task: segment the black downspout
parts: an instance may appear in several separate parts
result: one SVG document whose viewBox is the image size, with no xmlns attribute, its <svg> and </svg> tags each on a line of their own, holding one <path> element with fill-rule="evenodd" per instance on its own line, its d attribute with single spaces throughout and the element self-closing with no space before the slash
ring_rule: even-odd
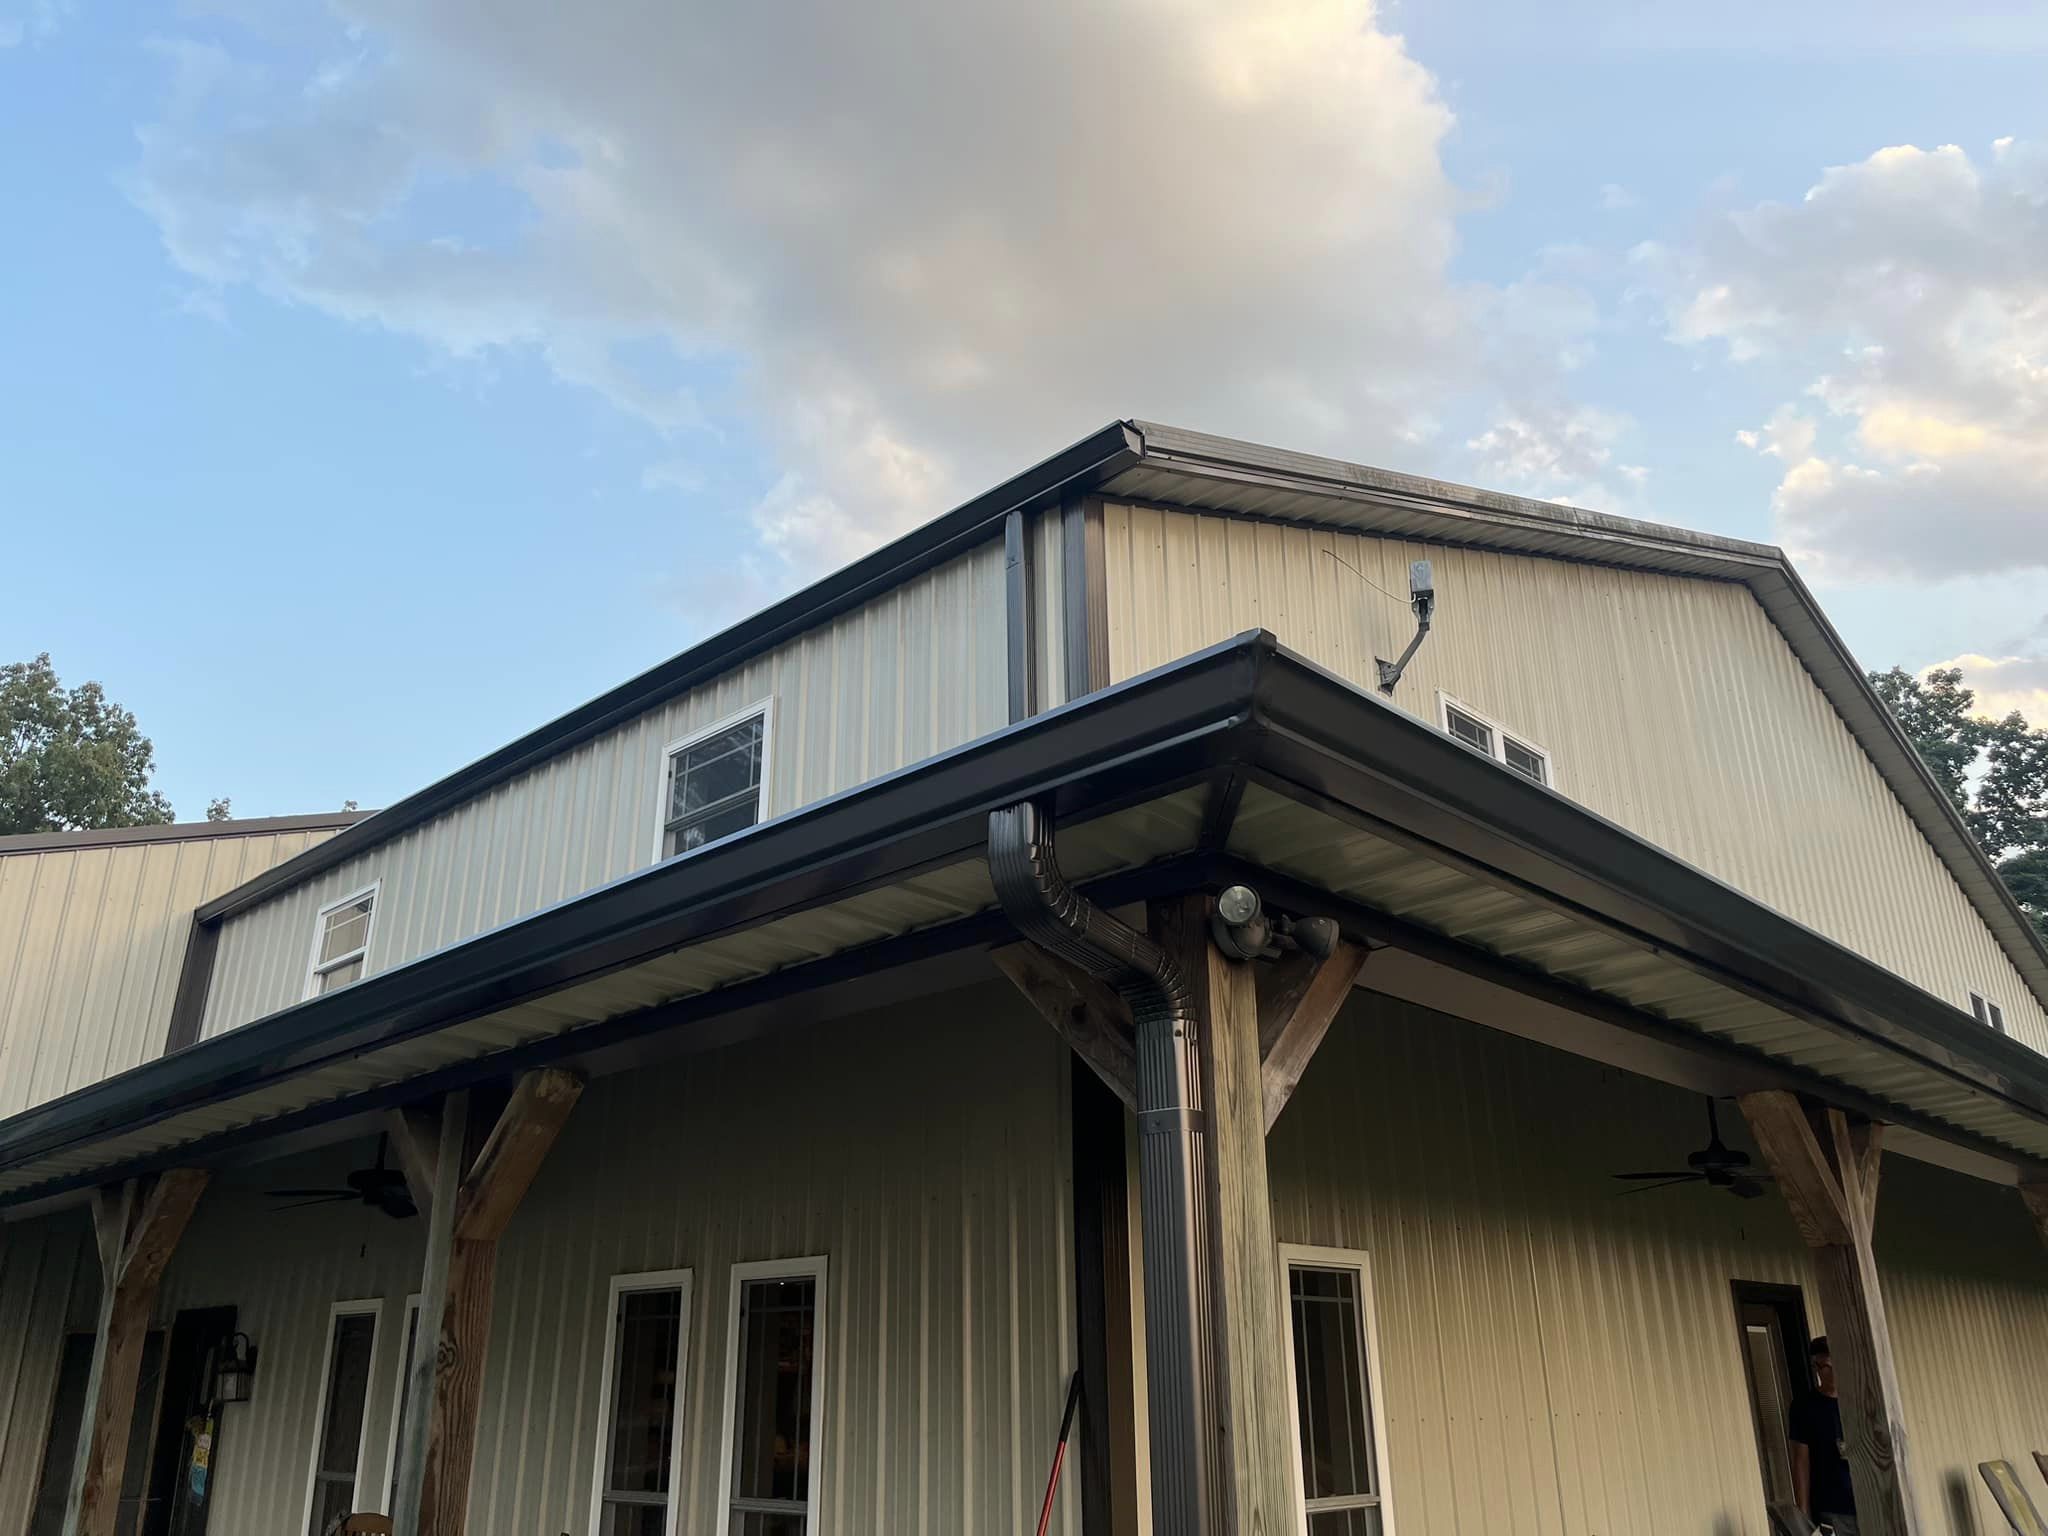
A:
<svg viewBox="0 0 2048 1536">
<path fill-rule="evenodd" d="M 1027 801 L 991 813 L 988 849 L 992 882 L 1007 915 L 1025 937 L 1116 989 L 1130 1006 L 1136 1026 L 1136 1077 L 1153 1521 L 1156 1536 L 1219 1536 L 1213 1503 L 1214 1354 L 1210 1347 L 1211 1279 L 1205 1200 L 1207 1154 L 1196 1021 L 1186 984 L 1169 956 L 1150 939 L 1103 912 L 1069 886 L 1056 865 L 1051 816 Z"/>
</svg>

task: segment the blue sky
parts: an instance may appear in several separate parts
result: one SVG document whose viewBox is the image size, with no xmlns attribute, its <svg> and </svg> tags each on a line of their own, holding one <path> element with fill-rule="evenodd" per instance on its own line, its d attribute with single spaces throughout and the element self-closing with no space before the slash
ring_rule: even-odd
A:
<svg viewBox="0 0 2048 1536">
<path fill-rule="evenodd" d="M 980 14 L 910 2 L 730 8 L 506 0 L 484 30 L 458 1 L 163 8 L 0 0 L 0 167 L 14 213 L 0 248 L 0 529 L 9 558 L 0 658 L 50 651 L 66 679 L 101 678 L 157 741 L 159 783 L 186 818 L 224 794 L 244 816 L 388 802 L 1118 414 L 1136 414 L 1776 542 L 1792 548 L 1860 658 L 1877 665 L 1965 658 L 1990 697 L 2048 713 L 2048 105 L 2048 25 L 2021 8 L 1717 7 L 1642 6 L 1121 0 Z"/>
</svg>

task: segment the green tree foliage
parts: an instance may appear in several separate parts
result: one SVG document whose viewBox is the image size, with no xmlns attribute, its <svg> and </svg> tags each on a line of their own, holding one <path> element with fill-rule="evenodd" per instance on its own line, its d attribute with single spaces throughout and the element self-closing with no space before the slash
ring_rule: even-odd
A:
<svg viewBox="0 0 2048 1536">
<path fill-rule="evenodd" d="M 209 801 L 206 811 L 206 821 L 211 822 L 222 822 L 232 819 L 233 814 L 230 797 L 219 797 Z"/>
<path fill-rule="evenodd" d="M 2048 730 L 2033 728 L 2017 710 L 1998 720 L 1975 714 L 1975 693 L 1962 685 L 1960 669 L 1934 669 L 1923 680 L 1898 667 L 1870 674 L 1871 681 L 2006 882 L 2044 937 L 2048 937 Z"/>
<path fill-rule="evenodd" d="M 131 712 L 108 700 L 100 683 L 90 681 L 68 690 L 62 686 L 46 652 L 29 661 L 0 665 L 0 834 L 168 823 L 173 819 L 170 803 L 150 786 L 154 750 Z"/>
</svg>

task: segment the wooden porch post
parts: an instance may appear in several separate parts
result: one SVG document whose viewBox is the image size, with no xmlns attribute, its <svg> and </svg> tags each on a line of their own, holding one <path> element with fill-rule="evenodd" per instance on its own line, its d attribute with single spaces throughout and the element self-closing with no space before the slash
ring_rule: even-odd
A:
<svg viewBox="0 0 2048 1536">
<path fill-rule="evenodd" d="M 1871 1243 L 1881 1164 L 1881 1125 L 1853 1122 L 1839 1109 L 1807 1104 L 1785 1089 L 1744 1094 L 1740 1105 L 1803 1237 L 1812 1250 L 1826 1332 L 1835 1369 L 1859 1527 L 1868 1536 L 1915 1536 L 1919 1528 L 1907 1457 L 1907 1441 L 1891 1345 Z"/>
<path fill-rule="evenodd" d="M 1151 936 L 1174 959 L 1191 994 L 1205 1080 L 1208 1233 L 1212 1255 L 1211 1332 L 1217 1360 L 1215 1404 L 1217 1451 L 1212 1463 L 1222 1483 L 1216 1506 L 1225 1513 L 1226 1529 L 1244 1536 L 1289 1530 L 1296 1524 L 1289 1426 L 1293 1410 L 1291 1371 L 1284 1352 L 1283 1301 L 1272 1221 L 1266 1159 L 1266 1113 L 1260 1042 L 1259 1004 L 1252 965 L 1225 958 L 1210 938 L 1207 896 L 1190 895 L 1150 905 Z"/>
<path fill-rule="evenodd" d="M 132 1180 L 93 1191 L 93 1215 L 101 1266 L 101 1294 L 93 1356 L 81 1419 L 80 1439 L 63 1526 L 64 1536 L 112 1536 L 115 1528 L 143 1346 L 160 1281 L 209 1179 L 204 1170 L 178 1169 L 145 1181 Z"/>
<path fill-rule="evenodd" d="M 464 1536 L 492 1307 L 497 1243 L 555 1142 L 584 1085 L 573 1073 L 549 1067 L 523 1074 L 468 1173 L 459 1179 L 468 1106 L 461 1095 L 452 1095 L 437 1134 L 413 1116 L 409 1140 L 422 1175 L 431 1138 L 435 1172 L 418 1337 L 437 1341 L 430 1355 L 416 1350 L 412 1401 L 428 1410 L 402 1449 L 396 1528 L 407 1536 Z"/>
</svg>

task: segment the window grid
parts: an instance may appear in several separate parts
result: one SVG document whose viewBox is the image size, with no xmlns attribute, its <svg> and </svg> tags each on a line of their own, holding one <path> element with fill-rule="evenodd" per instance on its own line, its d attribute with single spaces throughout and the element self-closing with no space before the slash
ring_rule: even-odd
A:
<svg viewBox="0 0 2048 1536">
<path fill-rule="evenodd" d="M 1383 1430 L 1375 1387 L 1379 1378 L 1366 1255 L 1362 1253 L 1284 1245 L 1280 1249 L 1287 1292 L 1288 1357 L 1294 1380 L 1293 1423 L 1301 1530 L 1308 1536 L 1385 1536 L 1392 1528 L 1383 1482 Z"/>
<path fill-rule="evenodd" d="M 814 1530 L 817 1454 L 823 1440 L 826 1291 L 826 1260 L 819 1258 L 738 1264 L 732 1269 L 724 1420 L 720 1464 L 721 1536 L 806 1536 Z"/>
<path fill-rule="evenodd" d="M 1969 993 L 1971 1010 L 1977 1022 L 2001 1034 L 2007 1033 L 2002 1007 L 1982 994 L 1973 991 Z"/>
<path fill-rule="evenodd" d="M 382 1302 L 371 1301 L 337 1303 L 330 1311 L 310 1463 L 304 1530 L 311 1536 L 322 1536 L 341 1518 L 355 1511 L 363 1450 L 363 1438 Z"/>
<path fill-rule="evenodd" d="M 1501 763 L 1509 769 L 1538 784 L 1552 786 L 1552 767 L 1550 755 L 1545 749 L 1510 733 L 1495 722 L 1446 694 L 1439 691 L 1441 727 L 1454 738 Z"/>
<path fill-rule="evenodd" d="M 313 997 L 335 991 L 360 979 L 365 969 L 381 882 L 322 907 L 316 918 L 304 996 Z"/>
<path fill-rule="evenodd" d="M 590 1529 L 593 1536 L 671 1536 L 678 1529 L 684 1399 L 690 1314 L 691 1271 L 675 1270 L 615 1276 L 610 1289 L 598 1444 L 596 1448 Z"/>
<path fill-rule="evenodd" d="M 656 861 L 688 852 L 754 825 L 761 817 L 771 722 L 769 705 L 765 703 L 672 744 L 664 752 L 663 788 Z"/>
</svg>

